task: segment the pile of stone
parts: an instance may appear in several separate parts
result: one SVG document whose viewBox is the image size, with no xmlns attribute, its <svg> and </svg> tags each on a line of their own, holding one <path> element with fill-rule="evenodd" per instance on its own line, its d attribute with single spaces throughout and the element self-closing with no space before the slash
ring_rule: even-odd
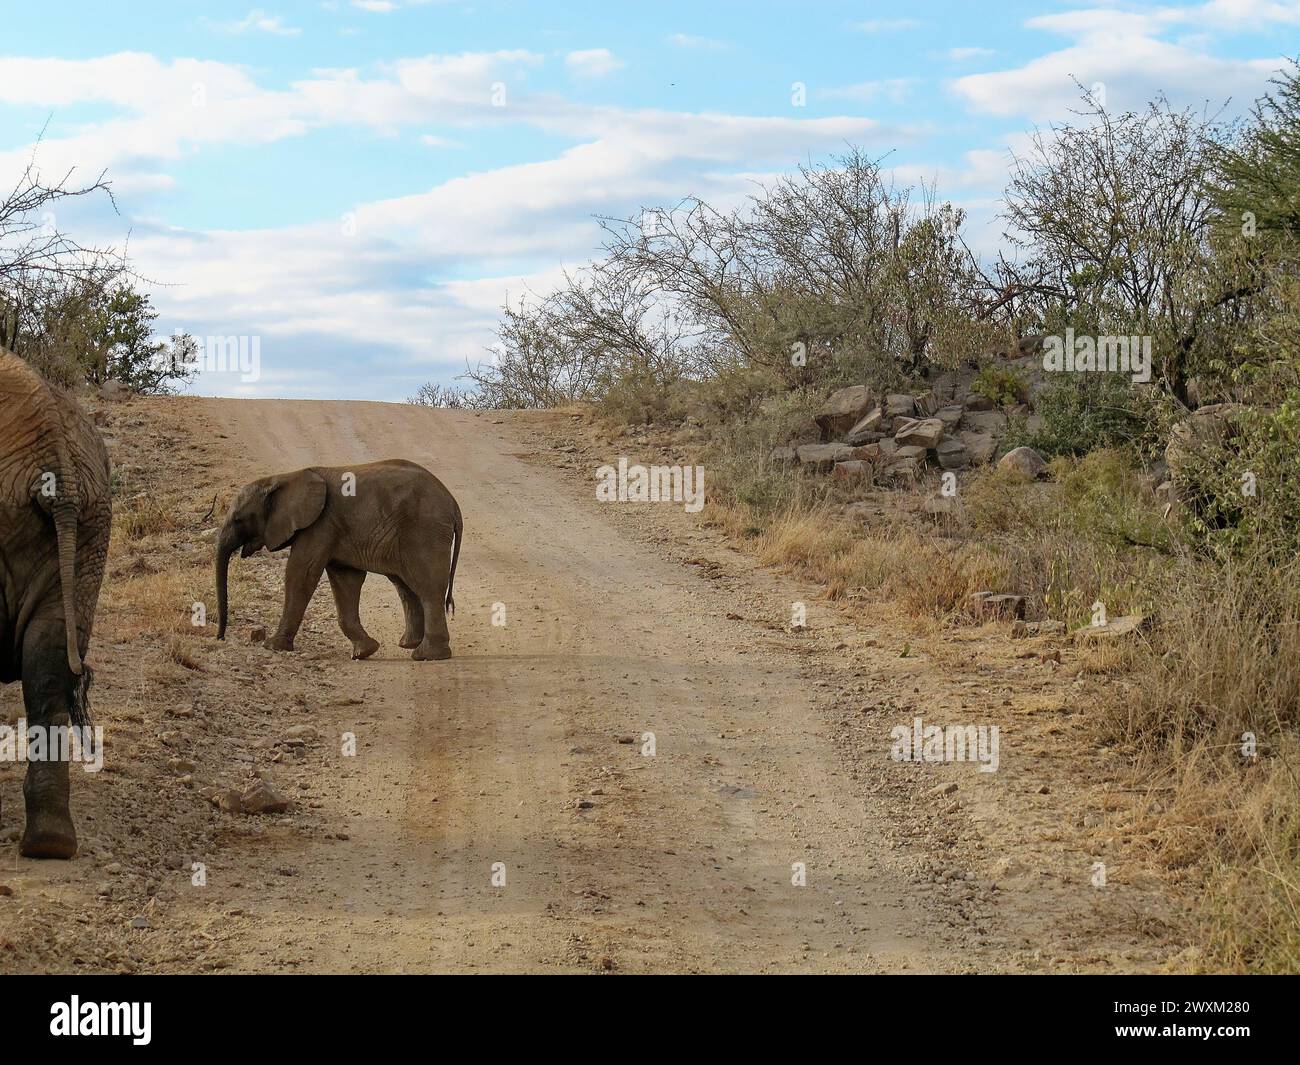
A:
<svg viewBox="0 0 1300 1065">
<path fill-rule="evenodd" d="M 1001 411 L 986 397 L 968 390 L 969 379 L 952 373 L 935 379 L 930 390 L 919 394 L 894 393 L 878 397 L 868 385 L 851 386 L 833 393 L 815 417 L 821 441 L 774 449 L 771 458 L 852 481 L 877 479 L 889 482 L 916 481 L 930 464 L 943 470 L 958 470 L 991 462 L 997 451 L 998 439 L 1008 425 L 1008 416 L 1030 413 L 1024 406 Z"/>
</svg>

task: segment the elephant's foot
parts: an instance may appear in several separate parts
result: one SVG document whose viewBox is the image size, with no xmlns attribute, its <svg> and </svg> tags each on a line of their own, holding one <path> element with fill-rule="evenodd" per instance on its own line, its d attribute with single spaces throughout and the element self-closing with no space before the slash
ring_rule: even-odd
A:
<svg viewBox="0 0 1300 1065">
<path fill-rule="evenodd" d="M 266 640 L 265 645 L 269 649 L 277 651 L 294 651 L 294 640 L 290 637 L 277 635 Z"/>
<path fill-rule="evenodd" d="M 452 657 L 449 645 L 445 644 L 440 646 L 430 644 L 422 641 L 414 650 L 412 654 L 412 659 L 418 661 L 443 660 Z"/>
<path fill-rule="evenodd" d="M 358 641 L 353 641 L 353 649 L 352 656 L 353 660 L 362 660 L 366 659 L 372 655 L 378 650 L 380 646 L 379 642 L 370 637 L 366 637 L 362 640 Z"/>
<path fill-rule="evenodd" d="M 423 639 L 422 634 L 405 633 L 399 641 L 399 647 L 406 649 L 413 649 L 419 646 Z"/>
<path fill-rule="evenodd" d="M 20 843 L 20 854 L 24 857 L 70 859 L 77 853 L 77 838 L 70 812 L 70 783 L 68 762 L 29 762 L 23 787 L 26 818 L 25 830 Z"/>
<path fill-rule="evenodd" d="M 20 843 L 20 854 L 24 857 L 36 859 L 71 859 L 76 855 L 78 847 L 76 832 L 68 811 L 34 811 L 28 810 L 25 830 Z"/>
</svg>

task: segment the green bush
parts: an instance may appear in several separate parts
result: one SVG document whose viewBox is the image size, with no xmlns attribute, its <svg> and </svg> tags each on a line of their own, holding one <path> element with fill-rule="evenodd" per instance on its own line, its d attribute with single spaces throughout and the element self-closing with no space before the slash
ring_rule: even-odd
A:
<svg viewBox="0 0 1300 1065">
<path fill-rule="evenodd" d="M 1078 530 L 1119 546 L 1136 545 L 1167 551 L 1172 547 L 1170 528 L 1163 518 L 1163 508 L 1134 467 L 1131 454 L 1116 450 L 1099 450 L 1088 455 L 1059 476 L 1062 500 L 1069 524 Z"/>
<path fill-rule="evenodd" d="M 1150 413 L 1142 409 L 1128 378 L 1117 374 L 1082 373 L 1065 375 L 1049 385 L 1035 400 L 1035 411 L 1040 420 L 1037 429 L 1031 430 L 1026 419 L 1013 419 L 1005 443 L 1006 447 L 1030 446 L 1045 456 L 1080 456 L 1097 449 L 1127 446 L 1146 447 L 1154 441 Z"/>
<path fill-rule="evenodd" d="M 971 386 L 972 391 L 989 399 L 999 406 L 1004 406 L 1025 403 L 1028 397 L 1028 383 L 1023 374 L 1013 368 L 988 365 L 980 369 Z"/>
<path fill-rule="evenodd" d="M 786 392 L 769 396 L 754 415 L 720 423 L 706 456 L 713 479 L 711 491 L 746 507 L 756 516 L 769 515 L 785 508 L 797 497 L 812 500 L 829 491 L 829 478 L 808 478 L 770 459 L 771 450 L 805 434 L 813 424 L 812 416 L 820 401 L 815 395 L 804 392 Z"/>
<path fill-rule="evenodd" d="M 1224 558 L 1253 554 L 1285 561 L 1300 552 L 1300 425 L 1300 394 L 1292 394 L 1272 411 L 1248 407 L 1233 419 L 1233 429 L 1219 437 L 1205 441 L 1186 455 L 1178 472 L 1179 493 L 1186 505 L 1188 530 L 1195 541 Z"/>
</svg>

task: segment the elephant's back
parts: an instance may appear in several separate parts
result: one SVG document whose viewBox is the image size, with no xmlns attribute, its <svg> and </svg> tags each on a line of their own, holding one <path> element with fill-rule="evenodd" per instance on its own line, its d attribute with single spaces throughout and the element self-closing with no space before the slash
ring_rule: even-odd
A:
<svg viewBox="0 0 1300 1065">
<path fill-rule="evenodd" d="M 372 483 L 383 483 L 398 492 L 428 493 L 442 500 L 454 501 L 450 491 L 432 471 L 417 463 L 404 459 L 386 459 L 350 468 L 356 475 L 359 483 L 363 478 L 371 479 Z M 342 469 L 334 472 L 348 472 Z"/>
<path fill-rule="evenodd" d="M 0 497 L 16 501 L 28 498 L 33 467 L 46 468 L 56 455 L 64 455 L 74 467 L 83 503 L 96 509 L 107 502 L 110 490 L 111 474 L 107 450 L 97 429 L 75 398 L 52 388 L 28 363 L 7 351 L 0 348 Z"/>
<path fill-rule="evenodd" d="M 0 499 L 22 506 L 30 499 L 33 457 L 49 451 L 55 434 L 62 431 L 55 409 L 53 394 L 41 377 L 24 361 L 6 350 L 0 349 Z"/>
</svg>

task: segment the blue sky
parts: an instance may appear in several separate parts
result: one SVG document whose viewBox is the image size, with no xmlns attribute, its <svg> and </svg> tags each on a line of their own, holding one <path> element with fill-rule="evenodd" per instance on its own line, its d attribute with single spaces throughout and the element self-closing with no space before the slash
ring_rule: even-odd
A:
<svg viewBox="0 0 1300 1065">
<path fill-rule="evenodd" d="M 1160 90 L 1179 103 L 1246 107 L 1288 55 L 1300 54 L 1300 2 L 1229 0 L 1182 4 L 1036 3 L 630 3 L 415 2 L 409 0 L 237 3 L 51 3 L 10 7 L 0 54 L 0 180 L 20 172 L 42 127 L 49 123 L 35 159 L 45 173 L 109 171 L 118 205 L 80 200 L 60 207 L 56 224 L 85 242 L 128 244 L 168 332 L 260 337 L 262 372 L 257 381 L 209 373 L 191 389 L 201 394 L 403 399 L 427 379 L 448 382 L 485 353 L 502 300 L 545 290 L 598 252 L 597 215 L 624 215 L 694 194 L 724 204 L 740 203 L 758 182 L 856 143 L 883 157 L 902 182 L 935 181 L 940 195 L 969 209 L 977 248 L 998 246 L 998 202 L 1010 156 L 1033 126 L 1062 117 L 1077 97 L 1073 81 L 1102 85 L 1110 108 L 1138 107 Z"/>
</svg>

